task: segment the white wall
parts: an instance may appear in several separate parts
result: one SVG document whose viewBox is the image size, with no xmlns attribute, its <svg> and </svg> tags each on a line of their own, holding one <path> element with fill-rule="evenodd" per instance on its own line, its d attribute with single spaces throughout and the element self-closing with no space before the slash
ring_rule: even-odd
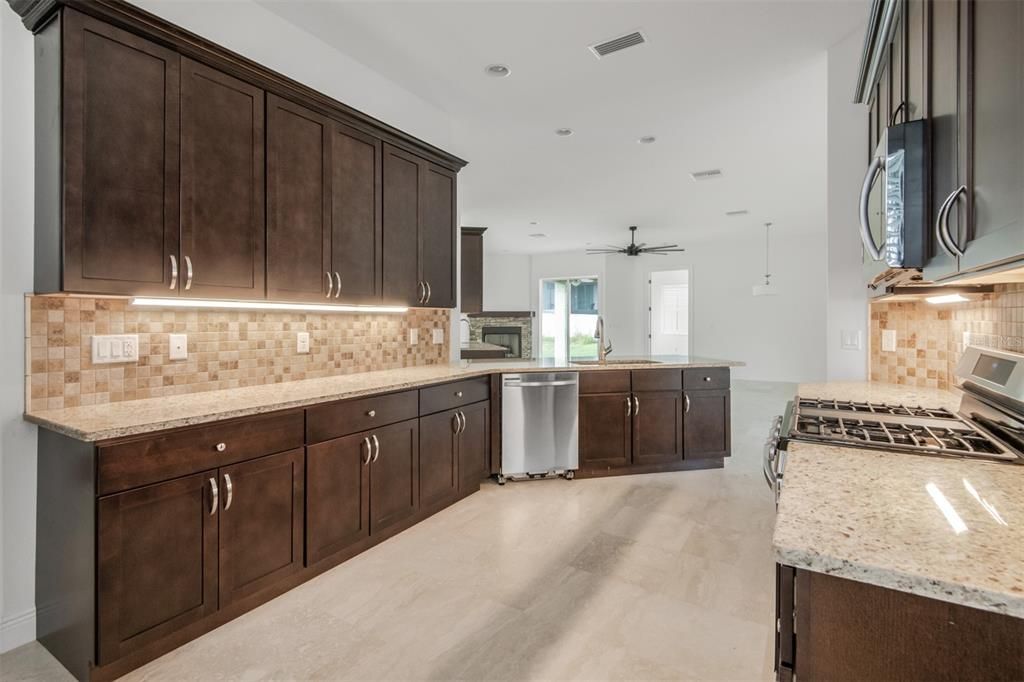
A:
<svg viewBox="0 0 1024 682">
<path fill-rule="evenodd" d="M 529 256 L 517 254 L 494 254 L 486 252 L 486 235 L 484 236 L 485 250 L 483 261 L 483 310 L 488 311 L 521 311 L 535 309 L 531 304 L 529 283 L 531 262 Z"/>
<path fill-rule="evenodd" d="M 867 375 L 867 295 L 861 269 L 862 249 L 857 226 L 857 199 L 866 161 L 867 134 L 865 105 L 852 104 L 852 88 L 861 53 L 863 30 L 858 30 L 828 50 L 828 250 L 827 371 L 828 380 L 864 380 Z M 841 348 L 840 339 L 842 330 L 861 330 L 862 350 L 845 350 Z"/>
<path fill-rule="evenodd" d="M 34 571 L 36 460 L 36 428 L 22 420 L 24 404 L 24 293 L 32 290 L 33 236 L 33 46 L 31 34 L 23 28 L 17 15 L 4 2 L 0 9 L 0 321 L 0 426 L 0 584 L 0 651 L 5 651 L 35 638 Z"/>
</svg>

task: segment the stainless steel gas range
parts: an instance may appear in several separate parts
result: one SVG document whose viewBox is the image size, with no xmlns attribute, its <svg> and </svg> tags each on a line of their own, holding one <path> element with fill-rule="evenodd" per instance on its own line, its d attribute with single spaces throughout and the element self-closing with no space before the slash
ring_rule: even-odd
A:
<svg viewBox="0 0 1024 682">
<path fill-rule="evenodd" d="M 849 447 L 874 449 L 918 455 L 975 459 L 1024 465 L 1024 355 L 969 346 L 958 364 L 956 372 L 963 393 L 957 413 L 941 407 L 899 405 L 799 396 L 789 403 L 784 415 L 776 417 L 764 448 L 763 469 L 766 480 L 778 499 L 784 476 L 788 443 L 798 441 Z"/>
</svg>

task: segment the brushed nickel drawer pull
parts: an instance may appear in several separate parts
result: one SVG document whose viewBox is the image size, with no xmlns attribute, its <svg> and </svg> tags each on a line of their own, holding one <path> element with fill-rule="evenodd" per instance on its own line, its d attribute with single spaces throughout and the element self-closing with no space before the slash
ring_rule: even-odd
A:
<svg viewBox="0 0 1024 682">
<path fill-rule="evenodd" d="M 706 376 L 702 378 L 705 382 L 709 382 L 713 380 L 712 379 L 710 376 Z"/>
<path fill-rule="evenodd" d="M 227 494 L 224 510 L 227 511 L 230 507 L 232 503 L 233 499 L 233 485 L 229 474 L 225 473 L 224 475 Z"/>
<path fill-rule="evenodd" d="M 691 403 L 689 395 L 684 394 L 685 404 L 684 413 L 688 413 L 690 409 L 691 405 Z"/>
<path fill-rule="evenodd" d="M 455 396 L 459 398 L 463 397 L 463 391 L 456 391 L 455 394 Z"/>
</svg>

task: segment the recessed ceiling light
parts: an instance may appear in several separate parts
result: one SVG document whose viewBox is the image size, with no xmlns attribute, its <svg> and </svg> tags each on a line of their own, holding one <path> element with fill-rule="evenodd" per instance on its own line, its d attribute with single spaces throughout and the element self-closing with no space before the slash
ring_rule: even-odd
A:
<svg viewBox="0 0 1024 682">
<path fill-rule="evenodd" d="M 637 141 L 641 144 L 653 144 L 656 140 L 656 136 L 641 136 Z"/>
<path fill-rule="evenodd" d="M 535 238 L 545 238 L 547 234 L 541 233 L 533 233 L 528 235 L 530 236 L 528 237 Z"/>
<path fill-rule="evenodd" d="M 485 69 L 485 73 L 490 76 L 500 78 L 506 77 L 510 75 L 511 71 L 507 65 L 501 64 L 490 64 Z"/>
<path fill-rule="evenodd" d="M 555 130 L 555 134 L 559 136 L 570 136 L 575 132 L 570 128 L 559 128 Z"/>
</svg>

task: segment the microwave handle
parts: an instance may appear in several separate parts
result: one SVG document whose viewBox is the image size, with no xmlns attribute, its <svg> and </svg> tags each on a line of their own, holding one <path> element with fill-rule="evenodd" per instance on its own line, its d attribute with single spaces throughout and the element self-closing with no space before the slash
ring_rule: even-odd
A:
<svg viewBox="0 0 1024 682">
<path fill-rule="evenodd" d="M 882 248 L 875 243 L 870 227 L 869 214 L 869 205 L 871 189 L 878 175 L 884 168 L 884 159 L 880 156 L 875 156 L 867 170 L 862 187 L 860 201 L 860 229 L 862 241 L 870 257 L 875 261 L 881 260 L 883 256 Z"/>
<path fill-rule="evenodd" d="M 945 199 L 940 207 L 936 217 L 935 230 L 936 240 L 949 255 L 954 258 L 963 256 L 964 252 L 955 241 L 950 233 L 948 217 L 950 211 L 961 194 L 966 194 L 966 186 L 962 185 L 955 190 Z"/>
</svg>

